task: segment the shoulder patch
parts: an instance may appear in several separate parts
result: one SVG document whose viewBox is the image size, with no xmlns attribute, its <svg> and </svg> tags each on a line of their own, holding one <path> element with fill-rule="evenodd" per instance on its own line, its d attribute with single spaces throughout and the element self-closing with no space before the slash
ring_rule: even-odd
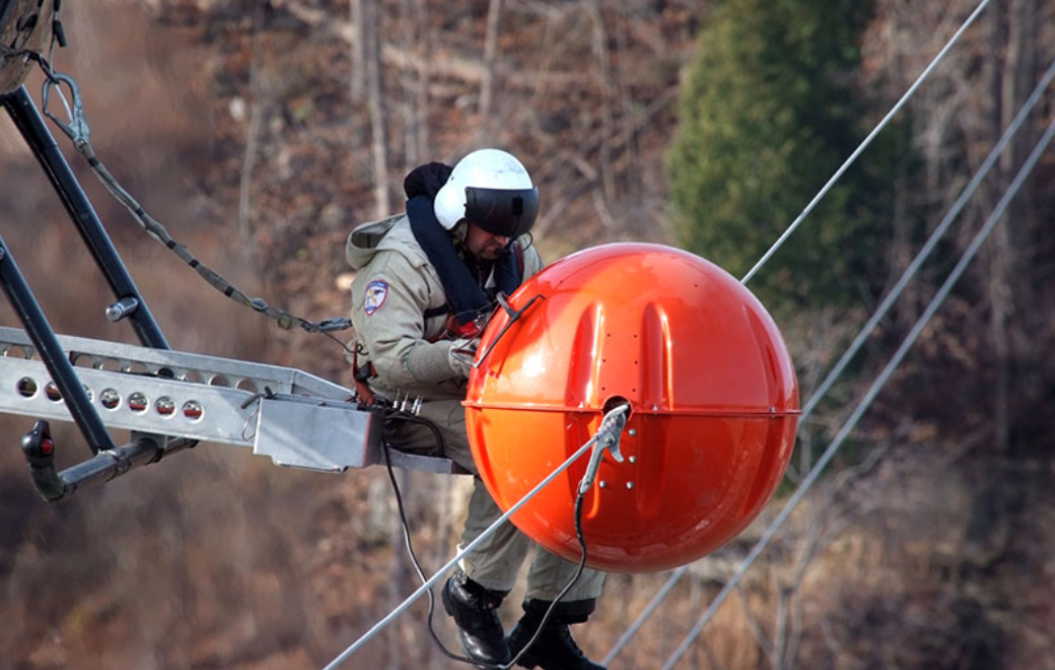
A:
<svg viewBox="0 0 1055 670">
<path fill-rule="evenodd" d="M 364 303 L 364 310 L 367 316 L 372 316 L 384 303 L 389 287 L 386 282 L 380 280 L 376 280 L 369 283 L 366 289 Z"/>
</svg>

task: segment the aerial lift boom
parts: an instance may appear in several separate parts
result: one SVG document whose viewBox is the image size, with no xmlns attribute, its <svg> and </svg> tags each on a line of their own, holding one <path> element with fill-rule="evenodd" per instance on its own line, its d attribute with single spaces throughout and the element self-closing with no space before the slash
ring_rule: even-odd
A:
<svg viewBox="0 0 1055 670">
<path fill-rule="evenodd" d="M 114 294 L 115 300 L 102 310 L 110 321 L 129 320 L 142 346 L 55 335 L 5 241 L 0 236 L 0 286 L 25 330 L 0 327 L 0 412 L 41 418 L 21 442 L 37 489 L 47 500 L 57 500 L 87 486 L 108 481 L 134 468 L 197 445 L 198 441 L 252 447 L 255 453 L 270 456 L 276 464 L 329 472 L 365 467 L 385 460 L 393 466 L 433 472 L 460 472 L 450 460 L 393 451 L 386 455 L 382 428 L 387 418 L 414 412 L 407 404 L 393 408 L 366 407 L 356 402 L 353 391 L 296 369 L 172 351 L 93 209 L 24 87 L 0 92 L 0 102 L 35 155 Z M 55 449 L 47 419 L 75 421 L 92 452 L 92 458 L 59 472 L 55 464 Z M 117 448 L 108 432 L 112 428 L 132 430 L 131 443 Z"/>
</svg>

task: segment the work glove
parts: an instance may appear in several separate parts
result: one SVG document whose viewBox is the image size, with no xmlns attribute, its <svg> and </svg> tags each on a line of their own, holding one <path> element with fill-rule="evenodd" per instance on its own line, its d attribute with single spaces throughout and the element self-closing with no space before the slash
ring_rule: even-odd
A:
<svg viewBox="0 0 1055 670">
<path fill-rule="evenodd" d="M 426 196 L 429 200 L 433 200 L 440 189 L 448 180 L 453 168 L 439 162 L 433 162 L 414 168 L 404 179 L 404 190 L 408 200 L 420 195 Z"/>
<path fill-rule="evenodd" d="M 458 375 L 467 379 L 472 368 L 473 364 L 480 341 L 478 337 L 470 339 L 457 339 L 452 341 L 448 354 L 448 358 L 451 369 Z"/>
</svg>

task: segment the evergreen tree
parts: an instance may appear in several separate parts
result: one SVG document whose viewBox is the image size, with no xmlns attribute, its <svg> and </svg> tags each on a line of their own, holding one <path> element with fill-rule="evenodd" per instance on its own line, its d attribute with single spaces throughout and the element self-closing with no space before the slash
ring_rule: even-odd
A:
<svg viewBox="0 0 1055 670">
<path fill-rule="evenodd" d="M 678 235 L 685 246 L 741 278 L 795 218 L 863 138 L 859 121 L 861 109 L 852 85 L 860 59 L 858 39 L 869 17 L 870 4 L 847 0 L 725 0 L 718 3 L 699 39 L 699 53 L 689 72 L 679 103 L 680 126 L 667 160 Z M 749 286 L 770 306 L 778 309 L 807 301 L 816 305 L 860 296 L 857 280 L 882 259 L 865 172 L 853 167 Z"/>
</svg>

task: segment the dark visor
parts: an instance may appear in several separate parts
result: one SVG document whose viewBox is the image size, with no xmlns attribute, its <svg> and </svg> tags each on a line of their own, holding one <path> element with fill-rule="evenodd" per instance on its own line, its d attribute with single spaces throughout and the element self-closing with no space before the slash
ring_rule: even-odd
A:
<svg viewBox="0 0 1055 670">
<path fill-rule="evenodd" d="M 511 238 L 515 238 L 530 231 L 536 219 L 538 211 L 538 188 L 513 190 L 509 189 L 495 189 L 467 187 L 466 192 L 465 218 L 482 229 L 492 234 Z"/>
</svg>

